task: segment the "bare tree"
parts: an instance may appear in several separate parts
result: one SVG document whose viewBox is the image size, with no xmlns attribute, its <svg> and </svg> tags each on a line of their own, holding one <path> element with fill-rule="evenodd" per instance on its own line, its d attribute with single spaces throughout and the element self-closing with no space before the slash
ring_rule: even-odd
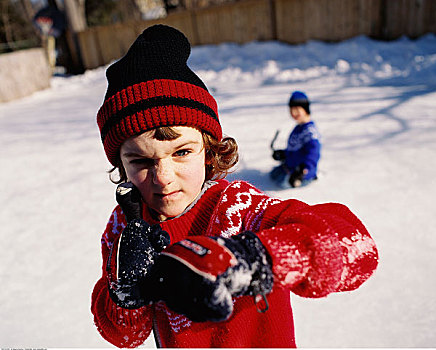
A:
<svg viewBox="0 0 436 350">
<path fill-rule="evenodd" d="M 117 10 L 120 14 L 120 19 L 121 21 L 134 20 L 141 20 L 142 17 L 141 12 L 135 0 L 118 0 L 117 3 Z"/>
<path fill-rule="evenodd" d="M 31 0 L 20 0 L 19 3 L 20 3 L 23 10 L 23 13 L 28 22 L 31 23 L 33 18 L 35 14 L 35 10 L 32 5 L 30 1 Z"/>
<path fill-rule="evenodd" d="M 1 17 L 5 39 L 6 42 L 11 49 L 14 49 L 14 42 L 12 34 L 11 22 L 10 21 L 9 10 L 10 2 L 7 0 L 1 0 Z"/>
<path fill-rule="evenodd" d="M 20 48 L 38 46 L 40 43 L 38 33 L 32 22 L 34 10 L 30 0 L 0 0 L 0 49 L 6 51 L 20 49 Z"/>
<path fill-rule="evenodd" d="M 87 27 L 86 21 L 85 6 L 85 0 L 64 0 L 65 11 L 67 18 L 68 26 L 71 31 L 75 33 L 82 31 Z"/>
</svg>

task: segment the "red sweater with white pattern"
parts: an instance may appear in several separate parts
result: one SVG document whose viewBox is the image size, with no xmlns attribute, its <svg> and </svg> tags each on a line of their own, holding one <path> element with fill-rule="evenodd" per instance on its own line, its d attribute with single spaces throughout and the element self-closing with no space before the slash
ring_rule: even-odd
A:
<svg viewBox="0 0 436 350">
<path fill-rule="evenodd" d="M 264 313 L 258 313 L 252 297 L 245 296 L 234 299 L 234 312 L 227 321 L 198 323 L 191 321 L 184 316 L 173 312 L 160 302 L 134 310 L 123 309 L 115 305 L 108 294 L 105 266 L 112 243 L 126 225 L 125 217 L 118 205 L 113 212 L 102 238 L 103 275 L 94 288 L 91 308 L 98 330 L 107 341 L 119 347 L 135 347 L 141 345 L 154 329 L 159 345 L 163 347 L 194 347 L 199 348 L 222 347 L 295 347 L 294 327 L 289 291 L 300 296 L 314 298 L 323 297 L 333 292 L 348 291 L 358 288 L 373 272 L 377 266 L 378 256 L 375 244 L 360 220 L 343 205 L 334 203 L 321 204 L 311 206 L 295 199 L 283 200 L 269 197 L 246 182 L 219 180 L 202 195 L 193 207 L 180 216 L 160 223 L 162 229 L 169 232 L 172 244 L 189 236 L 200 235 L 230 237 L 244 231 L 249 230 L 256 233 L 272 257 L 274 278 L 273 291 L 267 295 L 269 310 Z M 150 224 L 157 223 L 150 215 L 148 209 L 144 208 L 143 217 Z"/>
</svg>

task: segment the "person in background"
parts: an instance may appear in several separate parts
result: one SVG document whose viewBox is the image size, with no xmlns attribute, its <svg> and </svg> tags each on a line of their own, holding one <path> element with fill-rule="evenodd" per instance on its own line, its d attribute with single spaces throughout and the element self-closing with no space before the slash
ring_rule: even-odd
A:
<svg viewBox="0 0 436 350">
<path fill-rule="evenodd" d="M 291 133 L 289 137 L 286 150 L 273 150 L 273 159 L 281 162 L 281 164 L 273 169 L 270 173 L 271 179 L 279 186 L 283 188 L 305 186 L 317 179 L 317 168 L 320 157 L 321 148 L 320 135 L 314 122 L 311 118 L 310 109 L 310 102 L 306 94 L 300 91 L 294 91 L 289 100 L 289 108 L 291 116 L 297 124 Z"/>
<path fill-rule="evenodd" d="M 297 200 L 272 198 L 245 181 L 228 181 L 224 178 L 238 160 L 238 148 L 235 138 L 223 135 L 216 102 L 203 82 L 187 65 L 190 49 L 189 41 L 179 30 L 163 25 L 156 25 L 146 29 L 135 41 L 126 55 L 107 69 L 108 87 L 104 101 L 96 116 L 106 156 L 120 176 L 115 198 L 119 204 L 114 208 L 101 239 L 102 273 L 92 292 L 91 309 L 98 330 L 103 338 L 117 347 L 138 347 L 153 333 L 158 347 L 207 348 L 217 347 L 236 348 L 295 347 L 294 323 L 289 292 L 308 298 L 321 298 L 335 292 L 355 290 L 372 275 L 379 263 L 376 245 L 362 222 L 345 205 L 334 203 L 310 205 Z"/>
</svg>

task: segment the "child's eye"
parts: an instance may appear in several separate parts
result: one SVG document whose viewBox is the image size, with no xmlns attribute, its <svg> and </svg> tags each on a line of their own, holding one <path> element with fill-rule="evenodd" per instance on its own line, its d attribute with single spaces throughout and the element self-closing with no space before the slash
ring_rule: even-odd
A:
<svg viewBox="0 0 436 350">
<path fill-rule="evenodd" d="M 178 157 L 182 157 L 187 155 L 191 153 L 191 151 L 186 149 L 182 149 L 177 151 L 173 154 Z"/>
<path fill-rule="evenodd" d="M 131 164 L 145 166 L 149 167 L 153 165 L 154 163 L 155 162 L 151 159 L 145 158 L 137 158 L 135 159 L 131 159 L 129 163 Z"/>
</svg>

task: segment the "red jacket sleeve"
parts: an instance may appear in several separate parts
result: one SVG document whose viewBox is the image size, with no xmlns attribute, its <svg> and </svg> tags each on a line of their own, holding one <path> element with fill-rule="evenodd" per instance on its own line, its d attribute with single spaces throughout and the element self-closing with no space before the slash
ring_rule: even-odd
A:
<svg viewBox="0 0 436 350">
<path fill-rule="evenodd" d="M 135 310 L 129 310 L 118 307 L 111 299 L 108 292 L 108 279 L 106 269 L 106 263 L 108 258 L 111 245 L 126 225 L 125 219 L 120 208 L 117 206 L 112 214 L 102 237 L 102 246 L 103 268 L 102 276 L 97 282 L 92 293 L 91 304 L 91 311 L 94 316 L 94 321 L 98 330 L 104 339 L 118 347 L 136 347 L 140 345 L 147 339 L 151 332 L 152 328 L 153 311 L 149 305 Z"/>
<path fill-rule="evenodd" d="M 305 297 L 323 297 L 333 292 L 346 291 L 356 289 L 372 275 L 378 263 L 378 253 L 374 242 L 363 224 L 346 206 L 335 203 L 320 204 L 311 206 L 299 201 L 291 199 L 274 203 L 266 208 L 263 214 L 258 233 L 259 237 L 272 257 L 273 267 L 276 283 L 282 287 L 288 288 L 298 295 Z"/>
<path fill-rule="evenodd" d="M 234 181 L 223 192 L 209 229 L 210 235 L 229 237 L 246 230 L 256 233 L 268 251 L 272 259 L 275 282 L 274 288 L 279 287 L 289 289 L 296 294 L 305 297 L 323 297 L 333 292 L 346 291 L 356 289 L 372 275 L 378 263 L 378 255 L 375 243 L 362 223 L 346 206 L 335 203 L 320 204 L 312 206 L 294 199 L 285 200 L 269 197 L 248 183 L 241 181 Z"/>
</svg>

